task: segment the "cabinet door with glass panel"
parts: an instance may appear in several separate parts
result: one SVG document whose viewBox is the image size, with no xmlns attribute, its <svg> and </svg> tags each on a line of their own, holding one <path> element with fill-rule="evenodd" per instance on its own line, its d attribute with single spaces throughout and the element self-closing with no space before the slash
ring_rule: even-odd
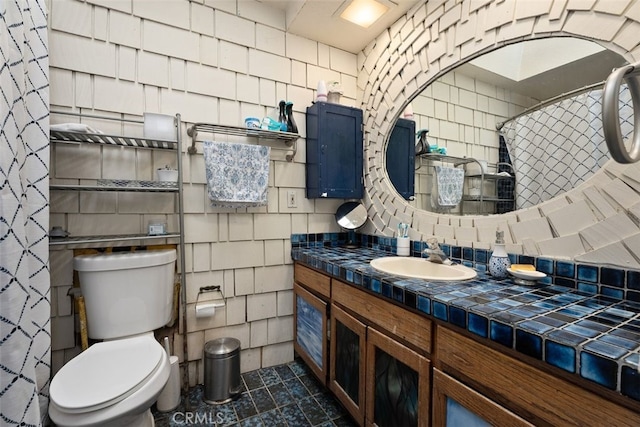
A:
<svg viewBox="0 0 640 427">
<path fill-rule="evenodd" d="M 364 425 L 365 391 L 366 338 L 366 325 L 333 304 L 331 310 L 331 325 L 330 376 L 329 387 L 360 426 Z"/>
<path fill-rule="evenodd" d="M 366 399 L 366 426 L 399 426 L 408 427 L 429 425 L 430 383 L 430 372 L 431 364 L 428 359 L 396 341 L 372 328 L 368 328 L 367 332 Z"/>
<path fill-rule="evenodd" d="M 306 290 L 297 283 L 294 283 L 294 349 L 297 355 L 301 357 L 316 376 L 322 383 L 326 385 L 328 369 L 327 333 L 328 323 L 328 311 L 327 303 Z"/>
<path fill-rule="evenodd" d="M 433 427 L 489 427 L 495 425 L 515 427 L 532 427 L 533 425 L 474 390 L 439 370 L 433 369 Z"/>
</svg>

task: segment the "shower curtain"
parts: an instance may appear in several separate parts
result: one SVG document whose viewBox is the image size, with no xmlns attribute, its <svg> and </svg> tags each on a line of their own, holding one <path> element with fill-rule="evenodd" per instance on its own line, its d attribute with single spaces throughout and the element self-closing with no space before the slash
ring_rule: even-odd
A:
<svg viewBox="0 0 640 427">
<path fill-rule="evenodd" d="M 0 52 L 3 62 L 0 66 L 0 160 L 0 425 L 15 425 L 36 426 L 45 424 L 47 419 L 48 391 L 50 372 L 50 282 L 48 262 L 49 188 L 48 180 L 49 156 L 49 100 L 47 30 L 47 16 L 45 0 L 1 0 L 0 5 Z"/>
<path fill-rule="evenodd" d="M 601 111 L 602 89 L 595 89 L 562 100 L 507 122 L 502 128 L 516 175 L 516 209 L 533 206 L 571 189 L 583 182 L 602 166 L 610 158 L 603 133 Z M 629 89 L 623 84 L 620 94 L 620 112 L 622 135 L 626 138 L 633 132 L 633 111 Z"/>
</svg>

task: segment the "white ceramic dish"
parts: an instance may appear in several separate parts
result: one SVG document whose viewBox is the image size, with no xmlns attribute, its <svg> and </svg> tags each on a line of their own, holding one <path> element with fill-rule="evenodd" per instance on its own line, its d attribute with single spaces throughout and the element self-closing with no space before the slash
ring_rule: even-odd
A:
<svg viewBox="0 0 640 427">
<path fill-rule="evenodd" d="M 510 268 L 507 268 L 508 273 L 512 275 L 515 279 L 515 282 L 521 284 L 526 284 L 528 285 L 536 283 L 537 281 L 546 277 L 546 274 L 538 271 L 514 270 Z"/>
</svg>

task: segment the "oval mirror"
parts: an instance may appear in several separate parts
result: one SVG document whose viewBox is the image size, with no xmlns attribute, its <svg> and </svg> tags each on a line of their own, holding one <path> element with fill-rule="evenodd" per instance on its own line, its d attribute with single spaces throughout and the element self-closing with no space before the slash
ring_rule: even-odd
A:
<svg viewBox="0 0 640 427">
<path fill-rule="evenodd" d="M 623 57 L 592 41 L 570 37 L 549 37 L 510 44 L 480 56 L 447 72 L 410 99 L 416 133 L 426 138 L 430 153 L 415 157 L 415 167 L 408 158 L 397 155 L 398 143 L 392 139 L 398 128 L 406 124 L 402 117 L 397 123 L 386 149 L 386 171 L 395 189 L 416 208 L 428 211 L 467 215 L 502 213 L 535 205 L 573 188 L 589 177 L 610 158 L 603 135 L 601 144 L 594 142 L 594 127 L 599 125 L 601 115 L 594 106 L 601 98 L 602 84 L 612 69 L 628 63 Z M 447 184 L 451 167 L 462 169 L 464 173 L 454 173 L 452 179 L 459 180 L 462 189 L 460 197 L 447 200 L 451 205 L 440 204 L 442 194 L 453 188 Z M 414 167 L 413 180 L 397 179 L 398 169 Z M 412 144 L 421 142 L 414 133 Z M 416 152 L 412 145 L 406 152 Z"/>
</svg>

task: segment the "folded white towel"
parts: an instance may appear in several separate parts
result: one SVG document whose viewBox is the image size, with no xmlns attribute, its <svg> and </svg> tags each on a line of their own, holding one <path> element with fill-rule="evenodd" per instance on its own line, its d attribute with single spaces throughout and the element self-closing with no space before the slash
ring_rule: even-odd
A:
<svg viewBox="0 0 640 427">
<path fill-rule="evenodd" d="M 459 204 L 462 198 L 462 193 L 464 181 L 464 170 L 460 168 L 455 168 L 439 166 L 434 166 L 435 173 L 434 180 L 434 184 L 432 194 L 432 203 L 435 207 L 452 208 Z"/>
<path fill-rule="evenodd" d="M 263 206 L 267 205 L 269 171 L 270 147 L 266 146 L 238 143 L 231 143 L 204 141 L 203 146 L 208 192 L 208 196 L 212 206 L 232 208 Z"/>
<path fill-rule="evenodd" d="M 87 133 L 102 134 L 103 132 L 95 129 L 87 125 L 78 123 L 64 123 L 60 124 L 50 124 L 50 130 L 57 131 L 61 131 L 83 133 Z"/>
</svg>

